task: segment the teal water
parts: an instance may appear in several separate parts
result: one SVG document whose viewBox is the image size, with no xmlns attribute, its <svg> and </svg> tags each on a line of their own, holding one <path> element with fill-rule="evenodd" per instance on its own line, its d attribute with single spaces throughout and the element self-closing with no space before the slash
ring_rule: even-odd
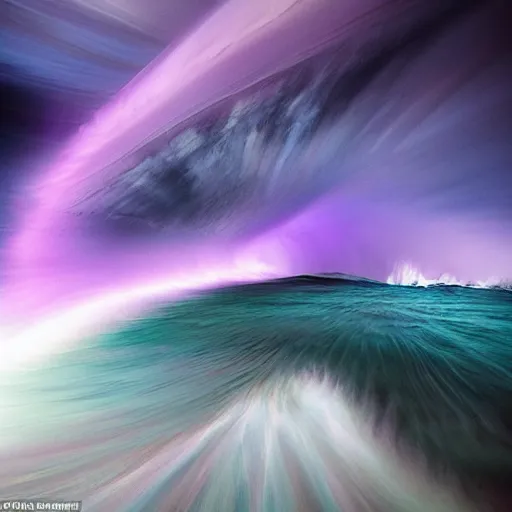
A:
<svg viewBox="0 0 512 512">
<path fill-rule="evenodd" d="M 0 472 L 2 496 L 42 496 L 84 499 L 87 510 L 218 510 L 223 512 L 308 510 L 389 511 L 470 510 L 480 497 L 474 484 L 512 470 L 512 291 L 444 286 L 423 288 L 394 286 L 369 281 L 329 277 L 302 277 L 209 292 L 159 309 L 118 329 L 82 342 L 39 369 L 14 375 L 1 381 L 3 399 L 2 446 Z M 459 507 L 430 497 L 432 486 L 447 488 Z M 414 475 L 414 485 L 404 480 L 395 490 L 397 475 Z M 470 493 L 471 506 L 458 496 L 460 486 Z M 428 487 L 419 493 L 417 481 Z"/>
</svg>

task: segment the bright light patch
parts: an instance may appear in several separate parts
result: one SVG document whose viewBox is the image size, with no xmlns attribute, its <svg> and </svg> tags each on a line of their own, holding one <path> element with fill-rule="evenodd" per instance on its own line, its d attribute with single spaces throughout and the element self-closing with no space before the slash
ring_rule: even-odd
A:
<svg viewBox="0 0 512 512">
<path fill-rule="evenodd" d="M 235 265 L 220 266 L 188 273 L 177 274 L 148 282 L 120 286 L 100 293 L 80 303 L 40 319 L 28 328 L 21 328 L 6 336 L 7 329 L 2 326 L 3 336 L 0 345 L 0 372 L 16 371 L 25 365 L 36 363 L 45 357 L 57 353 L 70 342 L 75 342 L 102 329 L 111 322 L 124 319 L 146 304 L 163 299 L 177 299 L 189 292 L 204 290 L 224 285 L 259 281 L 278 276 L 276 270 L 247 253 L 235 258 Z"/>
</svg>

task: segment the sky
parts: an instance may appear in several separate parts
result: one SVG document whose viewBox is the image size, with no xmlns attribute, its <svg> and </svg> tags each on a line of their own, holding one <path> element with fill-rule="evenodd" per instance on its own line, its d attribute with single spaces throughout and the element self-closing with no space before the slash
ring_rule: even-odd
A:
<svg viewBox="0 0 512 512">
<path fill-rule="evenodd" d="M 335 40 L 341 44 L 340 71 L 362 68 L 370 77 L 324 131 L 315 133 L 306 151 L 300 145 L 294 148 L 303 167 L 292 167 L 277 187 L 267 187 L 258 207 L 251 210 L 252 221 L 265 218 L 262 229 L 229 236 L 229 244 L 247 259 L 266 265 L 280 275 L 328 272 L 343 272 L 385 281 L 397 264 L 408 263 L 429 277 L 450 274 L 464 280 L 512 279 L 512 223 L 511 82 L 507 9 L 500 1 L 457 11 L 454 17 L 444 12 L 428 25 L 427 21 L 436 9 L 418 1 L 402 3 L 371 0 L 339 4 L 283 1 L 252 3 L 234 0 L 224 4 L 192 4 L 188 11 L 174 5 L 173 21 L 183 29 L 163 31 L 158 1 L 149 6 L 147 17 L 138 18 L 130 2 L 103 11 L 77 3 L 62 15 L 44 11 L 50 4 L 33 2 L 34 11 L 15 2 L 7 2 L 8 14 L 1 27 L 4 87 L 13 101 L 4 101 L 6 141 L 3 145 L 4 219 L 3 267 L 13 290 L 42 303 L 48 298 L 42 282 L 53 282 L 52 294 L 64 298 L 78 292 L 85 282 L 113 285 L 120 279 L 172 274 L 189 259 L 224 253 L 225 237 L 207 236 L 190 226 L 186 244 L 181 231 L 154 239 L 105 243 L 82 223 L 64 213 L 78 196 L 102 186 L 106 178 L 124 170 L 107 167 L 132 149 L 210 104 L 306 57 Z M 379 47 L 394 48 L 382 69 L 371 59 Z M 245 205 L 233 204 L 231 218 L 240 217 Z M 308 165 L 311 170 L 308 178 L 298 177 Z M 157 55 L 157 59 L 143 73 L 136 74 Z M 319 172 L 327 185 L 318 187 Z"/>
</svg>

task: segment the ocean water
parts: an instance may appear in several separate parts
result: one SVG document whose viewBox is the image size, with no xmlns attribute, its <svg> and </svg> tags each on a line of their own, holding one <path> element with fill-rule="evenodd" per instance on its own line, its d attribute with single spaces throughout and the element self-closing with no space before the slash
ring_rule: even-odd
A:
<svg viewBox="0 0 512 512">
<path fill-rule="evenodd" d="M 490 498 L 484 493 L 485 482 L 511 469 L 512 358 L 510 353 L 512 292 L 506 289 L 439 285 L 424 287 L 392 285 L 340 275 L 298 277 L 208 291 L 161 307 L 90 337 L 85 331 L 81 340 L 31 369 L 1 375 L 0 477 L 3 497 L 55 497 L 83 499 L 85 510 L 199 510 L 220 512 L 324 510 L 400 512 L 485 510 Z"/>
</svg>

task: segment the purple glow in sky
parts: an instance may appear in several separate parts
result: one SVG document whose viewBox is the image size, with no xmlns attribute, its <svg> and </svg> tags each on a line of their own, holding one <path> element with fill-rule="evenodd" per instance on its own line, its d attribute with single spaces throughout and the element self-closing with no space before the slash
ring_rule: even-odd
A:
<svg viewBox="0 0 512 512">
<path fill-rule="evenodd" d="M 133 152 L 210 105 L 331 46 L 342 44 L 341 70 L 365 58 L 366 49 L 407 29 L 435 9 L 417 1 L 404 2 L 375 0 L 355 1 L 272 0 L 256 2 L 226 1 L 178 45 L 169 48 L 75 135 L 56 160 L 44 165 L 27 195 L 15 205 L 16 231 L 7 248 L 8 278 L 4 309 L 13 315 L 33 314 L 57 304 L 78 303 L 90 295 L 101 296 L 101 290 L 130 289 L 130 283 L 171 282 L 187 268 L 199 268 L 198 274 L 219 267 L 224 280 L 243 280 L 254 279 L 254 265 L 280 276 L 304 273 L 339 272 L 386 280 L 398 262 L 409 261 L 430 278 L 446 273 L 465 280 L 512 279 L 512 207 L 510 202 L 512 153 L 509 148 L 512 84 L 504 61 L 508 48 L 503 42 L 507 28 L 492 26 L 490 9 L 471 12 L 426 44 L 393 60 L 341 115 L 332 131 L 317 135 L 311 153 L 327 160 L 320 166 L 325 184 L 299 200 L 282 184 L 268 192 L 262 204 L 277 204 L 260 232 L 229 237 L 203 236 L 200 231 L 185 239 L 175 237 L 134 243 L 105 244 L 88 232 L 83 219 L 71 213 L 75 205 L 86 196 L 109 186 L 112 180 L 137 162 Z M 302 181 L 298 191 L 310 191 L 317 175 Z M 237 258 L 252 262 L 246 266 L 234 263 Z"/>
</svg>

